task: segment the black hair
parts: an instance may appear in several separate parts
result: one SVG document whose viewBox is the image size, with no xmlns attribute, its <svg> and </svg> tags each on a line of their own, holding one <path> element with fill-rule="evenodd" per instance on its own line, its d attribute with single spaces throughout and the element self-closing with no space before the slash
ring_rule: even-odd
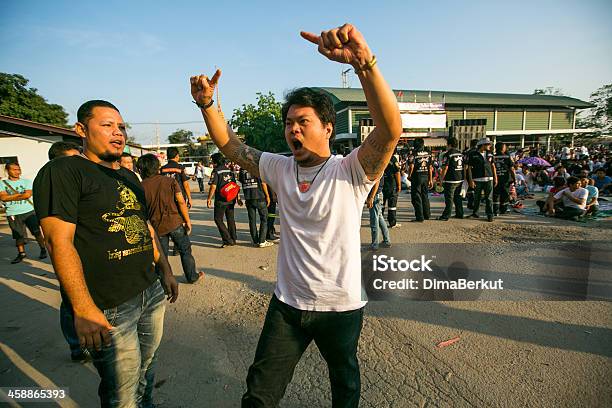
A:
<svg viewBox="0 0 612 408">
<path fill-rule="evenodd" d="M 454 137 L 449 137 L 447 140 L 447 144 L 452 147 L 456 147 L 457 145 L 457 139 Z"/>
<path fill-rule="evenodd" d="M 137 163 L 137 168 L 139 172 L 144 179 L 154 176 L 158 174 L 161 166 L 159 159 L 153 154 L 149 153 L 144 155 L 140 157 Z"/>
<path fill-rule="evenodd" d="M 77 121 L 85 125 L 86 125 L 88 120 L 92 117 L 93 113 L 93 109 L 96 107 L 105 107 L 113 109 L 119 112 L 118 108 L 111 103 L 107 101 L 103 100 L 91 100 L 82 104 L 79 108 L 77 112 Z"/>
<path fill-rule="evenodd" d="M 295 89 L 286 94 L 284 103 L 282 106 L 282 114 L 283 126 L 285 124 L 289 108 L 294 105 L 313 108 L 320 120 L 324 125 L 330 123 L 332 124 L 332 133 L 328 143 L 331 145 L 335 138 L 335 132 L 336 114 L 332 100 L 327 94 L 308 87 L 304 87 Z"/>
<path fill-rule="evenodd" d="M 132 155 L 130 153 L 124 152 L 123 152 L 120 157 L 128 157 L 132 158 Z"/>
<path fill-rule="evenodd" d="M 497 142 L 495 145 L 495 150 L 498 154 L 502 153 L 502 149 L 505 144 L 502 142 Z"/>
<path fill-rule="evenodd" d="M 174 147 L 169 147 L 167 150 L 167 158 L 169 159 L 173 159 L 179 155 L 179 151 L 178 148 Z"/>
<path fill-rule="evenodd" d="M 77 144 L 73 142 L 67 141 L 60 141 L 53 143 L 48 151 L 48 157 L 50 161 L 56 158 L 65 156 L 67 151 L 73 150 L 77 150 L 81 153 L 81 147 Z"/>
<path fill-rule="evenodd" d="M 8 170 L 9 166 L 11 166 L 15 165 L 20 167 L 20 164 L 16 161 L 12 161 L 5 164 L 5 170 Z"/>
<path fill-rule="evenodd" d="M 479 139 L 471 139 L 470 142 L 470 147 L 473 148 L 477 146 L 478 140 Z"/>
<path fill-rule="evenodd" d="M 211 155 L 211 159 L 215 166 L 219 166 L 225 164 L 225 160 L 224 156 L 220 153 L 215 153 Z"/>
<path fill-rule="evenodd" d="M 423 147 L 424 145 L 424 140 L 421 138 L 416 138 L 413 144 L 415 149 L 419 149 Z"/>
<path fill-rule="evenodd" d="M 566 183 L 566 182 L 565 178 L 558 176 L 553 178 L 553 184 L 557 189 L 565 185 Z"/>
<path fill-rule="evenodd" d="M 572 176 L 570 176 L 567 180 L 567 184 L 568 186 L 572 184 L 574 184 L 580 181 L 578 177 Z"/>
</svg>

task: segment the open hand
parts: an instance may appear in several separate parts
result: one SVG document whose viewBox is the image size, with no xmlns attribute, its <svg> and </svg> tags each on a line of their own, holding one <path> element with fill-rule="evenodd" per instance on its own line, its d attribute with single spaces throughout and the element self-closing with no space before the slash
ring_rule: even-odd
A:
<svg viewBox="0 0 612 408">
<path fill-rule="evenodd" d="M 335 61 L 352 65 L 355 69 L 359 69 L 364 66 L 372 60 L 373 55 L 366 42 L 362 34 L 351 24 L 345 24 L 340 27 L 321 32 L 320 36 L 313 33 L 301 31 L 300 34 L 303 38 L 318 46 L 318 51 L 329 59 Z"/>
<path fill-rule="evenodd" d="M 196 103 L 203 105 L 208 105 L 213 98 L 215 89 L 218 83 L 218 81 L 221 75 L 221 70 L 217 69 L 215 73 L 212 78 L 209 78 L 205 75 L 192 76 L 190 79 L 191 87 L 191 93 L 193 98 Z"/>
<path fill-rule="evenodd" d="M 179 289 L 178 284 L 174 276 L 170 273 L 164 273 L 161 277 L 160 282 L 165 293 L 170 303 L 174 303 L 177 299 L 179 294 Z"/>
</svg>

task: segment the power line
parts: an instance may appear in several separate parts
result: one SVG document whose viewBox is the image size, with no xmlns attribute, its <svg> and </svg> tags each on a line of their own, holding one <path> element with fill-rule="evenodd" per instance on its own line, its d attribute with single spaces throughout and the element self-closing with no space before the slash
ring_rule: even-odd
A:
<svg viewBox="0 0 612 408">
<path fill-rule="evenodd" d="M 175 122 L 125 122 L 131 126 L 134 125 L 169 125 L 190 124 L 204 124 L 203 120 L 199 120 L 201 121 L 195 121 Z"/>
</svg>

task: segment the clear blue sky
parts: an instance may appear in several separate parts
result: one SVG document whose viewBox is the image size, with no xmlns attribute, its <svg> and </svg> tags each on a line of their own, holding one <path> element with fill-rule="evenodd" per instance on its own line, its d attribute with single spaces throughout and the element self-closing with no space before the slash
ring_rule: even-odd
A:
<svg viewBox="0 0 612 408">
<path fill-rule="evenodd" d="M 566 94 L 586 100 L 592 91 L 612 81 L 612 1 L 605 1 L 407 1 L 230 1 L 226 2 L 186 1 L 47 1 L 3 0 L 0 9 L 0 71 L 23 74 L 48 101 L 64 106 L 73 122 L 79 104 L 88 99 L 108 99 L 118 106 L 127 122 L 176 122 L 199 121 L 201 117 L 190 98 L 188 76 L 197 73 L 211 74 L 217 64 L 223 71 L 220 86 L 222 104 L 227 117 L 241 104 L 254 102 L 256 92 L 273 91 L 279 99 L 289 89 L 299 86 L 341 86 L 341 65 L 328 61 L 316 52 L 316 48 L 299 37 L 299 30 L 318 32 L 349 22 L 360 28 L 377 57 L 382 71 L 393 88 L 491 92 L 530 93 L 536 88 L 551 86 L 561 88 Z M 140 143 L 152 143 L 154 135 L 153 125 L 133 125 L 132 132 Z M 200 135 L 205 131 L 204 124 L 160 125 L 161 141 L 176 128 L 187 128 Z M 357 78 L 351 74 L 352 87 L 359 86 Z"/>
</svg>

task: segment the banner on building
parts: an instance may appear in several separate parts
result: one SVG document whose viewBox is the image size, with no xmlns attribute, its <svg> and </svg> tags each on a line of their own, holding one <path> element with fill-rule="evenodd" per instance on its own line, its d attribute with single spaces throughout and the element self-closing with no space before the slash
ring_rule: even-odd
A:
<svg viewBox="0 0 612 408">
<path fill-rule="evenodd" d="M 399 102 L 398 105 L 401 112 L 421 112 L 425 111 L 429 112 L 434 111 L 445 111 L 445 103 L 426 103 L 404 102 Z"/>
<path fill-rule="evenodd" d="M 426 114 L 424 113 L 401 113 L 402 125 L 404 129 L 439 128 L 446 128 L 446 114 L 444 113 L 439 114 L 435 113 Z"/>
</svg>

